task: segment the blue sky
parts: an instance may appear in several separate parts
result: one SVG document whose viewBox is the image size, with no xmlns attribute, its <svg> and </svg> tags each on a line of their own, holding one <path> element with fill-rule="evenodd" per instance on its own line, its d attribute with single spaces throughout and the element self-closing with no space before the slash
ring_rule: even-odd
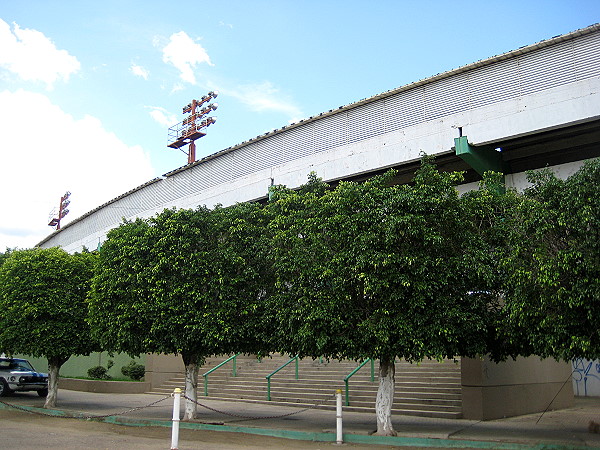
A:
<svg viewBox="0 0 600 450">
<path fill-rule="evenodd" d="M 72 191 L 70 213 L 63 221 L 63 225 L 106 201 L 150 179 L 186 164 L 185 154 L 167 147 L 167 127 L 184 119 L 180 108 L 211 90 L 219 90 L 217 121 L 197 143 L 198 158 L 218 151 L 303 118 L 377 94 L 435 74 L 600 22 L 600 2 L 596 0 L 544 1 L 327 1 L 179 1 L 175 2 L 110 0 L 94 1 L 0 0 L 0 189 L 3 205 L 0 223 L 0 252 L 6 247 L 31 247 L 53 230 L 47 225 L 49 213 L 66 190 Z"/>
</svg>

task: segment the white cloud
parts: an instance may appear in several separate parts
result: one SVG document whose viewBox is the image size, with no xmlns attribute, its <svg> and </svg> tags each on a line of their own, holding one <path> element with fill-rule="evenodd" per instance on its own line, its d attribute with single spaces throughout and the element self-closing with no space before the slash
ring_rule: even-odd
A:
<svg viewBox="0 0 600 450">
<path fill-rule="evenodd" d="M 183 31 L 171 35 L 168 43 L 163 49 L 163 62 L 171 64 L 180 71 L 180 78 L 184 81 L 191 84 L 196 84 L 196 79 L 194 74 L 194 70 L 198 64 L 205 63 L 213 67 L 213 65 L 205 49 L 191 38 Z M 155 45 L 159 42 L 155 37 Z"/>
<path fill-rule="evenodd" d="M 143 67 L 134 63 L 131 64 L 130 70 L 133 74 L 142 78 L 147 81 L 149 76 L 149 71 Z"/>
<path fill-rule="evenodd" d="M 171 90 L 171 94 L 184 90 L 184 86 L 183 85 L 179 83 L 175 83 L 172 88 Z"/>
<path fill-rule="evenodd" d="M 58 206 L 60 198 L 67 190 L 72 192 L 69 216 L 62 220 L 63 225 L 107 201 L 151 179 L 154 174 L 148 156 L 140 146 L 128 146 L 112 133 L 106 130 L 97 118 L 90 116 L 76 119 L 51 102 L 45 95 L 21 90 L 14 92 L 0 90 L 0 165 L 3 169 L 0 185 L 3 201 L 3 219 L 0 224 L 0 252 L 6 247 L 31 247 L 53 231 L 47 224 L 49 211 Z M 35 105 L 37 119 L 32 131 L 31 105 Z"/>
<path fill-rule="evenodd" d="M 27 29 L 21 29 L 18 24 L 13 24 L 14 32 L 7 23 L 0 19 L 0 66 L 4 67 L 26 81 L 41 81 L 46 83 L 47 87 L 51 88 L 58 79 L 67 81 L 70 75 L 80 70 L 79 60 L 64 50 L 58 50 L 52 41 L 39 31 Z"/>
<path fill-rule="evenodd" d="M 150 116 L 158 123 L 163 126 L 168 128 L 175 124 L 179 121 L 176 115 L 170 113 L 165 109 L 161 107 L 147 106 L 146 108 L 150 109 Z"/>
<path fill-rule="evenodd" d="M 303 115 L 300 109 L 284 95 L 280 93 L 280 90 L 267 81 L 259 84 L 241 85 L 233 89 L 222 89 L 222 92 L 236 98 L 248 106 L 251 110 L 260 112 L 265 111 L 272 111 L 281 112 L 289 116 L 291 120 L 296 121 L 298 117 L 302 117 Z"/>
</svg>

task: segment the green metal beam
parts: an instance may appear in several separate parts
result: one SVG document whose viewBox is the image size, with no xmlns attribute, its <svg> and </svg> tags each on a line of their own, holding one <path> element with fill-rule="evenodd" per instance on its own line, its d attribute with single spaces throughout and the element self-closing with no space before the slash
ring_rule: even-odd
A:
<svg viewBox="0 0 600 450">
<path fill-rule="evenodd" d="M 504 174 L 507 168 L 506 163 L 502 160 L 501 153 L 489 146 L 473 146 L 469 144 L 466 135 L 455 139 L 455 154 L 464 161 L 478 173 L 481 175 L 488 171 L 498 172 Z"/>
</svg>

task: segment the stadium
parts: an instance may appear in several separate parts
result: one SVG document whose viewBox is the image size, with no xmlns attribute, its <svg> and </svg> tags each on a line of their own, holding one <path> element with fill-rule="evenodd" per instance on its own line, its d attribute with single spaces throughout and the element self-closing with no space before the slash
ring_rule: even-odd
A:
<svg viewBox="0 0 600 450">
<path fill-rule="evenodd" d="M 44 248 L 59 246 L 70 252 L 99 248 L 110 230 L 126 220 L 150 217 L 167 208 L 194 208 L 198 206 L 230 205 L 239 202 L 266 201 L 270 185 L 276 184 L 296 188 L 305 183 L 310 172 L 314 172 L 327 183 L 335 184 L 342 180 L 363 180 L 392 168 L 397 169 L 397 183 L 409 182 L 419 163 L 422 152 L 433 155 L 440 170 L 465 170 L 465 183 L 458 188 L 461 193 L 475 188 L 485 170 L 503 172 L 507 186 L 521 189 L 526 186 L 525 171 L 549 166 L 559 177 L 567 177 L 576 171 L 585 160 L 600 156 L 600 24 L 589 27 L 492 57 L 348 104 L 255 137 L 167 173 L 115 198 L 56 230 L 37 245 Z M 573 388 L 564 382 L 572 370 L 571 365 L 534 358 L 525 358 L 497 365 L 485 360 L 461 360 L 460 384 L 462 417 L 487 419 L 544 410 L 555 395 L 553 408 L 568 406 L 573 402 Z M 147 355 L 147 375 L 154 389 L 177 371 L 169 358 Z M 589 385 L 590 392 L 600 395 L 600 385 Z"/>
</svg>

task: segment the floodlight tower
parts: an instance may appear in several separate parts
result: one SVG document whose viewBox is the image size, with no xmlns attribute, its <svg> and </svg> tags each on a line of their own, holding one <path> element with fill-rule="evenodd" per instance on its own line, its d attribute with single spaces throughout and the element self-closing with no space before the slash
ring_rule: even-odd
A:
<svg viewBox="0 0 600 450">
<path fill-rule="evenodd" d="M 193 163 L 196 159 L 195 150 L 195 140 L 200 138 L 206 135 L 205 129 L 216 121 L 216 117 L 207 117 L 208 114 L 217 109 L 218 103 L 208 103 L 219 95 L 217 91 L 212 91 L 198 100 L 195 99 L 183 108 L 183 114 L 190 114 L 183 121 L 169 128 L 168 133 L 168 147 L 172 148 L 179 149 L 189 143 L 187 155 L 189 164 Z"/>
<path fill-rule="evenodd" d="M 55 229 L 58 230 L 60 229 L 60 223 L 61 219 L 65 217 L 70 211 L 66 208 L 69 206 L 70 202 L 69 198 L 71 194 L 68 190 L 61 198 L 59 206 L 59 211 L 57 216 L 51 218 L 50 222 L 48 224 L 49 226 L 56 227 Z"/>
</svg>

